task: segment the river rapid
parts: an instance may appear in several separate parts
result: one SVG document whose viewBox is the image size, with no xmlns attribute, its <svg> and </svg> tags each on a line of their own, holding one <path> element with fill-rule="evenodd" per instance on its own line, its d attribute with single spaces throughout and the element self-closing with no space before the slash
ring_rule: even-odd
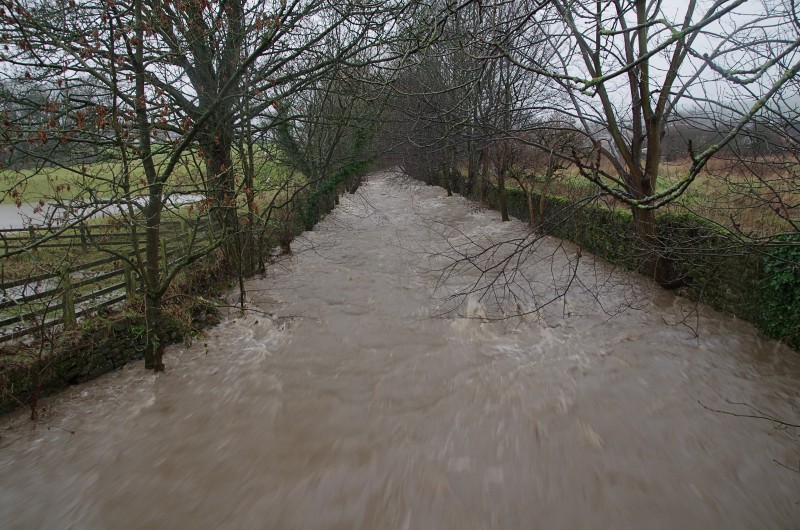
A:
<svg viewBox="0 0 800 530">
<path fill-rule="evenodd" d="M 750 325 L 673 295 L 550 238 L 542 238 L 490 289 L 465 297 L 451 297 L 487 280 L 456 256 L 476 257 L 476 249 L 502 240 L 522 242 L 527 228 L 437 189 L 408 182 L 391 173 L 376 174 L 313 230 L 292 243 L 295 254 L 248 283 L 250 311 L 236 312 L 191 345 L 168 348 L 165 374 L 147 373 L 139 362 L 46 400 L 45 420 L 32 425 L 22 410 L 0 418 L 0 527 L 5 528 L 501 529 L 800 528 L 800 430 L 762 419 L 731 416 L 711 409 L 746 415 L 767 415 L 800 424 L 800 360 L 796 352 L 760 337 Z M 507 246 L 483 254 L 493 264 L 505 255 Z"/>
</svg>

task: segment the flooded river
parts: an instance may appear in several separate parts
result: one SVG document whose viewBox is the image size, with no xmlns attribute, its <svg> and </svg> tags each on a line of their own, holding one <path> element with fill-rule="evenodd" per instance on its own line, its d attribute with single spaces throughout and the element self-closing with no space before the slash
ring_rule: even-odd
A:
<svg viewBox="0 0 800 530">
<path fill-rule="evenodd" d="M 800 359 L 786 347 L 761 339 L 750 325 L 690 303 L 578 254 L 577 249 L 545 237 L 515 276 L 505 275 L 512 291 L 494 290 L 462 299 L 447 298 L 481 280 L 476 271 L 450 260 L 459 253 L 473 254 L 476 246 L 524 235 L 522 223 L 500 223 L 497 212 L 481 212 L 460 197 L 445 198 L 443 191 L 377 175 L 295 245 L 296 255 L 249 284 L 251 312 L 235 314 L 191 345 L 168 349 L 166 374 L 145 373 L 141 361 L 49 400 L 46 421 L 32 426 L 21 411 L 0 420 L 0 528 L 505 529 L 574 528 L 798 528 L 800 520 L 800 431 L 770 421 L 727 415 L 710 409 L 759 416 L 743 403 L 790 423 L 800 423 Z M 556 298 L 568 284 L 568 295 L 523 318 L 492 320 L 504 311 L 530 309 Z"/>
</svg>

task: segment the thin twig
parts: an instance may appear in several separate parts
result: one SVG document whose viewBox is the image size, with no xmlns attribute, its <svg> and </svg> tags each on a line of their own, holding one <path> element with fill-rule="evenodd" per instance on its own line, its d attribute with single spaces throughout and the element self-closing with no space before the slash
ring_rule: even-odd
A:
<svg viewBox="0 0 800 530">
<path fill-rule="evenodd" d="M 782 467 L 794 472 L 800 474 L 800 462 L 798 465 L 798 469 L 795 469 L 788 466 L 782 463 L 775 459 L 773 459 L 773 463 L 774 462 Z"/>
<path fill-rule="evenodd" d="M 727 402 L 734 405 L 744 405 L 759 413 L 757 414 L 743 414 L 711 408 L 707 406 L 698 399 L 698 403 L 707 410 L 736 417 L 749 418 L 767 420 L 784 426 L 791 427 L 800 428 L 800 425 L 786 422 L 768 415 L 751 406 L 744 403 L 739 403 Z"/>
</svg>

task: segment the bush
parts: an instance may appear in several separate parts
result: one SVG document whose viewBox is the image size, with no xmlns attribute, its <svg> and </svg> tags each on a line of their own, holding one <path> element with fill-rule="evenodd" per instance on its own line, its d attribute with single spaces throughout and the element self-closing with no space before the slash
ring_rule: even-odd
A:
<svg viewBox="0 0 800 530">
<path fill-rule="evenodd" d="M 760 302 L 761 310 L 758 320 L 759 327 L 769 335 L 782 340 L 796 348 L 800 348 L 800 237 L 796 236 L 782 240 L 785 245 L 777 246 L 768 250 L 764 259 L 763 272 L 760 284 Z"/>
</svg>

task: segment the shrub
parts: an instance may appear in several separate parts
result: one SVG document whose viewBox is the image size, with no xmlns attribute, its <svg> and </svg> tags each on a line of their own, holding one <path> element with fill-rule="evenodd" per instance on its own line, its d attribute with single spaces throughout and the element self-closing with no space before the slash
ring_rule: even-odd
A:
<svg viewBox="0 0 800 530">
<path fill-rule="evenodd" d="M 786 244 L 770 248 L 764 257 L 763 272 L 760 284 L 760 302 L 761 310 L 758 320 L 759 327 L 769 335 L 782 340 L 796 348 L 800 348 L 800 236 L 784 238 L 781 242 Z"/>
</svg>

